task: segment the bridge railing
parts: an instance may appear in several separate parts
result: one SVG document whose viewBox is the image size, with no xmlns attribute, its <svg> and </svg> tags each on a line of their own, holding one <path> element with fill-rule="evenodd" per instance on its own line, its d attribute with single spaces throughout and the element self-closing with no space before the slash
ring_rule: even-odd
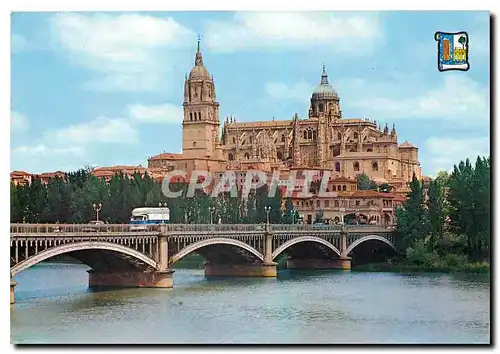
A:
<svg viewBox="0 0 500 354">
<path fill-rule="evenodd" d="M 166 227 L 167 231 L 188 232 L 215 232 L 248 231 L 265 231 L 265 224 L 168 224 L 164 226 Z"/>
<path fill-rule="evenodd" d="M 59 233 L 63 234 L 66 233 L 77 234 L 106 233 L 123 233 L 160 232 L 160 225 L 142 225 L 120 224 L 103 224 L 99 225 L 89 224 L 33 224 L 17 223 L 15 224 L 11 224 L 10 230 L 11 234 L 50 234 Z"/>
</svg>

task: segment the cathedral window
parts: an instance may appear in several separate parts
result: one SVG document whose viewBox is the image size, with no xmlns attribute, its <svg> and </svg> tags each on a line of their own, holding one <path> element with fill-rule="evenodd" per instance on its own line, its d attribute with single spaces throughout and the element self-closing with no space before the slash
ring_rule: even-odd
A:
<svg viewBox="0 0 500 354">
<path fill-rule="evenodd" d="M 372 170 L 374 171 L 378 171 L 378 164 L 376 161 L 372 163 Z"/>
<path fill-rule="evenodd" d="M 347 190 L 346 185 L 343 185 L 342 187 L 342 191 L 346 191 Z"/>
<path fill-rule="evenodd" d="M 282 142 L 285 142 L 285 134 L 282 134 L 281 139 Z"/>
<path fill-rule="evenodd" d="M 337 133 L 339 134 L 337 136 L 338 140 L 342 140 L 342 136 L 341 133 Z"/>
<path fill-rule="evenodd" d="M 308 132 L 306 131 L 304 131 L 304 140 L 307 140 L 308 138 Z"/>
<path fill-rule="evenodd" d="M 232 153 L 229 153 L 228 155 L 228 159 L 229 161 L 233 161 L 234 159 L 234 157 Z"/>
<path fill-rule="evenodd" d="M 359 171 L 360 167 L 358 162 L 355 162 L 354 165 L 354 171 Z"/>
<path fill-rule="evenodd" d="M 316 130 L 313 130 L 312 133 L 312 139 L 315 140 L 316 140 L 316 136 L 317 138 L 316 134 Z"/>
<path fill-rule="evenodd" d="M 190 113 L 190 121 L 194 120 L 193 119 L 193 115 L 191 111 Z"/>
<path fill-rule="evenodd" d="M 337 191 L 341 191 L 341 187 L 339 184 L 337 187 Z"/>
<path fill-rule="evenodd" d="M 335 170 L 336 172 L 340 172 L 340 164 L 341 163 L 337 162 L 335 164 Z"/>
<path fill-rule="evenodd" d="M 250 157 L 251 156 L 247 153 L 245 153 L 244 157 L 246 158 L 244 159 L 249 159 Z"/>
<path fill-rule="evenodd" d="M 201 112 L 198 112 L 198 120 L 201 120 Z"/>
</svg>

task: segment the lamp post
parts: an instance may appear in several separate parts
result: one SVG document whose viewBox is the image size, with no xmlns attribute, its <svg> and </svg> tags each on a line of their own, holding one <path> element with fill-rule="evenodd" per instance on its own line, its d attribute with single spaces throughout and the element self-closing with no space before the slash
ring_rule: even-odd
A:
<svg viewBox="0 0 500 354">
<path fill-rule="evenodd" d="M 161 223 L 165 223 L 163 208 L 166 208 L 168 203 L 164 202 L 165 203 L 159 202 L 158 206 L 160 206 L 158 207 L 163 209 L 161 211 L 162 219 Z"/>
<path fill-rule="evenodd" d="M 95 203 L 91 206 L 93 206 L 93 210 L 96 211 L 96 221 L 99 221 L 99 212 L 102 208 L 102 203 L 99 203 L 97 206 Z"/>
<path fill-rule="evenodd" d="M 266 205 L 264 209 L 267 215 L 267 225 L 269 225 L 269 214 L 271 210 L 271 207 L 267 206 Z"/>
<path fill-rule="evenodd" d="M 213 223 L 213 213 L 214 213 L 216 208 L 214 206 L 210 206 L 209 209 L 210 215 L 210 219 L 212 225 Z"/>
</svg>

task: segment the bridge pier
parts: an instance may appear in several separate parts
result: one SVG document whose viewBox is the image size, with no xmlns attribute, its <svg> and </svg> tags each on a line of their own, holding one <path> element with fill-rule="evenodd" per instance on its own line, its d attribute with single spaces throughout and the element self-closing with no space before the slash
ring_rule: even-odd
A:
<svg viewBox="0 0 500 354">
<path fill-rule="evenodd" d="M 205 264 L 205 277 L 218 276 L 248 277 L 277 277 L 277 263 L 273 262 L 268 263 L 252 264 L 218 264 L 207 262 Z"/>
<path fill-rule="evenodd" d="M 159 288 L 173 288 L 173 276 L 174 270 L 166 270 L 150 272 L 132 271 L 99 271 L 89 270 L 89 287 L 136 287 Z"/>
<path fill-rule="evenodd" d="M 286 266 L 289 269 L 330 269 L 351 270 L 351 257 L 342 257 L 338 259 L 309 259 L 291 258 L 287 259 Z"/>
<path fill-rule="evenodd" d="M 10 280 L 10 304 L 14 304 L 15 302 L 15 291 L 14 289 L 17 284 L 18 283 L 11 279 Z"/>
</svg>

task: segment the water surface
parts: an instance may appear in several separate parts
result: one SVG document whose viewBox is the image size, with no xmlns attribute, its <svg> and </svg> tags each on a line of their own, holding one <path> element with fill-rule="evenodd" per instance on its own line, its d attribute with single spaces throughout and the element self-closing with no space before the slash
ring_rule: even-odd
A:
<svg viewBox="0 0 500 354">
<path fill-rule="evenodd" d="M 300 273 L 287 271 L 280 272 L 278 279 L 247 278 L 206 280 L 201 270 L 175 270 L 173 289 L 122 289 L 94 292 L 87 288 L 88 276 L 84 265 L 47 263 L 35 266 L 17 275 L 16 304 L 11 307 L 11 338 L 13 343 L 153 343 L 157 344 L 236 343 L 275 343 L 279 344 L 298 343 L 344 344 L 367 343 L 490 343 L 490 284 L 485 276 L 457 276 L 441 274 L 404 275 L 388 273 L 325 271 Z"/>
</svg>

